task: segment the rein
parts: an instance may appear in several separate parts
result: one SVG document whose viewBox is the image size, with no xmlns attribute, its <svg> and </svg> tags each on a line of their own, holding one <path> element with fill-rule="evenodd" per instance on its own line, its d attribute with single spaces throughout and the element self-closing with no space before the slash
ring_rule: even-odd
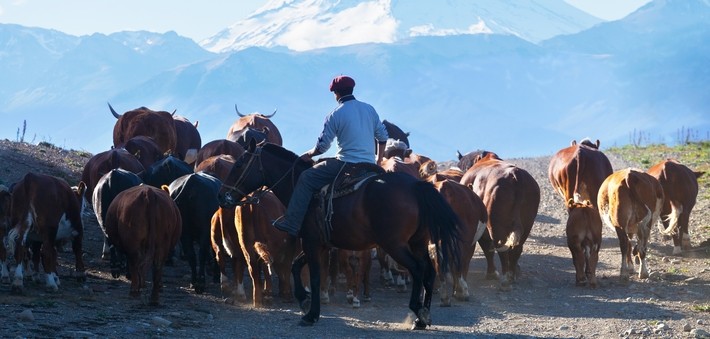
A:
<svg viewBox="0 0 710 339">
<path fill-rule="evenodd" d="M 262 148 L 258 147 L 246 165 L 240 176 L 237 180 L 234 185 L 228 185 L 223 183 L 222 186 L 228 188 L 230 192 L 235 191 L 246 198 L 249 195 L 238 188 L 246 179 L 246 175 L 255 158 L 259 158 L 259 171 L 262 176 L 263 183 L 267 182 L 266 176 L 261 158 L 261 152 Z M 237 202 L 237 205 L 252 204 L 259 204 L 261 195 L 262 196 L 273 189 L 271 188 L 264 189 L 260 188 L 256 190 L 252 196 Z M 296 159 L 288 170 L 277 180 L 274 183 L 271 187 L 275 187 L 288 177 L 290 172 L 291 176 L 292 187 L 295 186 L 295 167 L 299 160 L 297 157 Z"/>
</svg>

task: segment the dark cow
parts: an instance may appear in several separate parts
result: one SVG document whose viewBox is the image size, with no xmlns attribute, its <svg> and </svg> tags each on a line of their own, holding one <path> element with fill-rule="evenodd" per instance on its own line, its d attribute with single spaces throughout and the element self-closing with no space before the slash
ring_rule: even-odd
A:
<svg viewBox="0 0 710 339">
<path fill-rule="evenodd" d="M 231 155 L 234 159 L 238 159 L 245 151 L 243 147 L 236 142 L 225 139 L 217 139 L 219 140 L 214 140 L 207 143 L 201 148 L 196 157 L 195 163 L 195 169 L 199 166 L 202 161 L 213 156 L 220 155 Z"/>
<path fill-rule="evenodd" d="M 494 154 L 492 156 L 497 159 L 500 159 L 497 154 L 482 150 L 476 150 L 463 155 L 457 150 L 457 156 L 458 160 L 457 167 L 459 169 L 463 172 L 465 172 L 479 159 L 484 158 L 490 154 Z"/>
<path fill-rule="evenodd" d="M 155 163 L 143 173 L 142 178 L 145 184 L 159 188 L 163 185 L 168 185 L 181 176 L 194 173 L 193 167 L 176 157 L 170 155 Z"/>
<path fill-rule="evenodd" d="M 450 306 L 451 302 L 448 283 L 452 284 L 454 297 L 460 300 L 468 301 L 470 297 L 468 285 L 466 281 L 470 262 L 475 249 L 475 245 L 486 230 L 487 215 L 486 207 L 481 199 L 472 190 L 458 182 L 446 179 L 441 180 L 435 175 L 427 178 L 447 201 L 456 213 L 460 220 L 459 233 L 457 242 L 459 258 L 457 267 L 441 267 L 437 264 L 437 275 L 441 281 L 440 294 L 442 306 Z M 438 262 L 438 256 L 434 255 L 432 259 Z"/>
<path fill-rule="evenodd" d="M 464 174 L 461 183 L 472 188 L 474 192 L 480 197 L 486 206 L 488 215 L 487 232 L 481 237 L 482 247 L 488 263 L 488 274 L 495 270 L 493 260 L 493 250 L 498 252 L 502 267 L 501 288 L 505 290 L 510 289 L 510 284 L 520 272 L 518 261 L 522 253 L 523 246 L 532 228 L 540 201 L 540 188 L 532 176 L 526 171 L 502 160 L 494 153 L 482 152 L 483 157 L 479 156 L 476 161 Z"/>
<path fill-rule="evenodd" d="M 35 271 L 39 273 L 39 261 L 41 256 L 43 269 L 46 274 L 46 288 L 50 291 L 57 291 L 60 284 L 57 268 L 57 254 L 55 246 L 55 242 L 59 240 L 71 240 L 75 261 L 76 277 L 81 281 L 85 281 L 85 270 L 82 251 L 83 227 L 80 215 L 81 211 L 80 202 L 85 187 L 81 183 L 76 193 L 64 180 L 49 175 L 28 173 L 14 185 L 11 191 L 11 208 L 10 229 L 7 236 L 9 253 L 14 251 L 16 264 L 12 287 L 13 291 L 23 292 L 23 281 L 25 274 L 25 258 L 27 245 L 32 248 Z"/>
<path fill-rule="evenodd" d="M 128 140 L 125 144 L 123 148 L 138 159 L 142 165 L 144 169 L 150 168 L 151 165 L 165 157 L 164 154 L 152 138 L 145 136 L 137 136 Z"/>
<path fill-rule="evenodd" d="M 599 140 L 594 144 L 586 138 L 579 145 L 573 140 L 570 146 L 559 151 L 551 158 L 548 170 L 548 176 L 551 183 L 556 192 L 560 194 L 566 206 L 571 206 L 567 203 L 571 198 L 576 202 L 581 202 L 585 200 L 591 201 L 594 206 L 597 206 L 596 200 L 600 185 L 613 171 L 610 163 L 608 159 L 599 149 Z"/>
<path fill-rule="evenodd" d="M 175 114 L 173 117 L 174 126 L 176 134 L 176 146 L 173 153 L 180 159 L 189 164 L 194 164 L 197 154 L 201 147 L 202 143 L 200 134 L 197 129 L 198 121 L 194 125 L 186 118 Z"/>
<path fill-rule="evenodd" d="M 249 127 L 247 127 L 240 131 L 239 137 L 235 136 L 236 140 L 233 140 L 243 147 L 246 148 L 252 140 L 257 144 L 264 142 L 268 142 L 268 136 L 269 130 L 266 126 L 261 129 L 257 129 Z"/>
<path fill-rule="evenodd" d="M 0 185 L 0 239 L 5 239 L 10 226 L 11 212 L 11 202 L 12 196 L 8 187 L 4 185 Z M 10 284 L 9 266 L 6 249 L 3 241 L 0 245 L 0 283 L 6 284 Z"/>
<path fill-rule="evenodd" d="M 84 197 L 87 203 L 82 205 L 84 210 L 90 207 L 93 195 L 93 191 L 101 177 L 113 169 L 117 168 L 121 168 L 134 173 L 138 173 L 143 172 L 145 168 L 137 158 L 124 149 L 113 149 L 99 153 L 91 157 L 84 166 L 82 174 L 81 180 L 86 186 L 86 190 Z"/>
<path fill-rule="evenodd" d="M 261 193 L 253 193 L 245 200 L 254 200 L 254 195 L 258 194 L 258 203 L 253 204 L 249 203 L 237 206 L 235 210 L 235 216 L 234 223 L 241 248 L 249 270 L 253 285 L 253 306 L 260 307 L 272 296 L 272 275 L 277 275 L 279 283 L 279 294 L 284 300 L 289 301 L 293 300 L 290 278 L 291 266 L 299 248 L 295 239 L 271 226 L 271 222 L 284 214 L 286 209 L 277 197 L 269 191 Z M 225 237 L 223 241 L 230 241 L 231 237 Z M 264 277 L 264 284 L 262 284 L 261 276 L 262 272 Z M 229 247 L 235 247 L 235 243 Z"/>
<path fill-rule="evenodd" d="M 200 294 L 204 292 L 206 285 L 206 265 L 210 263 L 212 254 L 210 240 L 210 233 L 212 217 L 219 207 L 218 194 L 221 188 L 222 182 L 214 176 L 201 172 L 183 175 L 175 180 L 169 185 L 170 196 L 176 204 L 180 212 L 182 221 L 182 230 L 181 241 L 183 252 L 186 256 L 191 269 L 191 283 L 196 293 Z M 196 257 L 194 246 L 195 241 L 198 245 L 199 253 Z"/>
<path fill-rule="evenodd" d="M 172 114 L 165 111 L 154 111 L 145 107 L 141 107 L 124 113 L 123 115 L 117 113 L 109 103 L 110 111 L 117 120 L 113 132 L 113 141 L 115 149 L 124 147 L 125 143 L 132 138 L 139 135 L 150 137 L 155 141 L 162 153 L 172 153 L 176 151 L 177 139 L 174 120 Z"/>
<path fill-rule="evenodd" d="M 98 182 L 93 192 L 92 201 L 93 209 L 104 235 L 107 233 L 104 225 L 106 213 L 111 203 L 119 193 L 129 188 L 142 184 L 142 180 L 137 174 L 118 168 L 111 170 L 102 177 Z M 110 257 L 111 246 L 104 236 L 104 243 L 102 251 L 102 259 L 108 260 Z"/>
<path fill-rule="evenodd" d="M 663 189 L 658 181 L 647 173 L 632 169 L 624 169 L 613 173 L 605 179 L 600 188 L 597 201 L 600 215 L 605 224 L 616 231 L 621 251 L 621 263 L 620 276 L 622 280 L 627 280 L 634 272 L 634 263 L 631 256 L 638 258 L 640 264 L 638 275 L 640 279 L 648 278 L 649 274 L 646 261 L 646 251 L 652 227 L 657 223 L 662 209 L 664 197 Z M 632 251 L 630 240 L 636 234 L 637 242 Z"/>
<path fill-rule="evenodd" d="M 650 168 L 647 172 L 658 180 L 663 189 L 665 198 L 661 215 L 664 227 L 661 232 L 667 235 L 672 235 L 674 243 L 673 255 L 677 255 L 690 249 L 689 222 L 690 214 L 696 202 L 698 191 L 698 186 L 697 179 L 705 173 L 703 172 L 694 172 L 684 165 L 673 159 L 668 159 L 660 162 Z"/>
<path fill-rule="evenodd" d="M 276 111 L 269 115 L 265 115 L 258 113 L 254 113 L 246 115 L 243 114 L 238 111 L 237 105 L 235 105 L 235 109 L 240 118 L 235 121 L 230 128 L 227 134 L 226 139 L 236 142 L 238 141 L 247 127 L 254 129 L 263 131 L 265 127 L 268 128 L 267 141 L 281 146 L 283 141 L 280 132 L 270 119 L 275 115 Z"/>
<path fill-rule="evenodd" d="M 577 286 L 583 286 L 589 283 L 590 288 L 596 288 L 598 285 L 596 277 L 596 270 L 602 239 L 602 222 L 598 212 L 592 203 L 588 200 L 581 202 L 575 202 L 569 199 L 567 208 L 569 213 L 568 220 L 566 226 L 567 244 L 571 252 L 573 263 L 576 271 L 575 280 Z"/>
<path fill-rule="evenodd" d="M 386 129 L 390 139 L 398 140 L 404 142 L 409 149 L 410 147 L 410 143 L 407 137 L 411 134 L 408 132 L 405 133 L 404 131 L 394 124 L 384 119 L 382 122 Z"/>
<path fill-rule="evenodd" d="M 108 238 L 116 249 L 114 256 L 112 251 L 112 274 L 116 279 L 121 272 L 115 268 L 122 266 L 116 263 L 125 256 L 131 281 L 130 296 L 138 298 L 141 294 L 141 289 L 145 284 L 147 271 L 151 268 L 152 278 L 152 289 L 150 297 L 150 304 L 157 305 L 159 301 L 159 292 L 162 286 L 162 269 L 171 251 L 175 246 L 181 234 L 181 216 L 177 207 L 166 191 L 147 185 L 140 185 L 126 190 L 118 194 L 107 210 L 105 221 L 105 226 Z"/>
</svg>

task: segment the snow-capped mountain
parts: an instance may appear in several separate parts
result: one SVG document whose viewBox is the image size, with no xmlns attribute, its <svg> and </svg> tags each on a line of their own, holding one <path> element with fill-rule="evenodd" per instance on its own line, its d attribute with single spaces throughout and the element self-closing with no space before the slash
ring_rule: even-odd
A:
<svg viewBox="0 0 710 339">
<path fill-rule="evenodd" d="M 256 46 L 263 47 L 283 47 L 297 51 L 365 43 L 390 43 L 417 36 L 436 36 L 470 34 L 511 34 L 532 42 L 538 42 L 557 35 L 577 33 L 602 21 L 577 9 L 562 0 L 527 0 L 511 1 L 489 0 L 449 0 L 443 1 L 413 0 L 272 0 L 248 17 L 200 43 L 204 48 L 213 52 L 230 52 Z"/>
<path fill-rule="evenodd" d="M 676 142 L 680 131 L 693 131 L 693 137 L 706 139 L 710 129 L 710 96 L 706 95 L 710 84 L 710 11 L 709 0 L 655 0 L 622 20 L 600 23 L 583 31 L 534 43 L 515 34 L 406 35 L 391 43 L 373 42 L 301 51 L 284 48 L 251 47 L 230 53 L 210 53 L 190 40 L 171 33 L 129 32 L 72 37 L 55 31 L 0 24 L 0 137 L 14 138 L 26 119 L 28 134 L 24 140 L 46 141 L 62 146 L 98 153 L 111 147 L 111 133 L 115 120 L 106 107 L 107 100 L 120 112 L 142 106 L 172 111 L 198 122 L 203 142 L 224 138 L 229 125 L 237 118 L 234 103 L 243 113 L 279 109 L 274 119 L 288 148 L 300 153 L 313 146 L 325 115 L 336 105 L 326 86 L 334 75 L 347 74 L 356 78 L 355 96 L 375 106 L 381 116 L 409 132 L 413 150 L 437 160 L 451 160 L 458 150 L 490 149 L 505 158 L 551 154 L 574 139 L 589 137 L 601 140 L 603 147 L 629 143 L 631 131 L 643 132 L 649 142 Z M 310 1 L 272 2 L 273 8 L 263 7 L 258 13 L 279 12 L 283 7 L 316 2 Z M 353 1 L 339 1 L 337 14 L 359 6 Z M 400 2 L 372 2 L 368 5 L 388 4 L 393 14 Z M 459 2 L 441 0 L 442 6 Z M 495 3 L 488 12 L 503 5 Z"/>
</svg>

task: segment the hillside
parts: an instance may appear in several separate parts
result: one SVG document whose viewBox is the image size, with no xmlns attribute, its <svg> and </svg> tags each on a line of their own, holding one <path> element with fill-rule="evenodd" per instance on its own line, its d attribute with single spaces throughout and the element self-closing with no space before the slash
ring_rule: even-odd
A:
<svg viewBox="0 0 710 339">
<path fill-rule="evenodd" d="M 25 295 L 13 295 L 8 284 L 0 284 L 0 300 L 8 320 L 0 331 L 0 337 L 113 337 L 230 338 L 241 333 L 250 333 L 257 337 L 371 337 L 416 338 L 473 336 L 482 338 L 537 337 L 555 338 L 596 337 L 707 337 L 710 330 L 710 305 L 707 298 L 710 293 L 710 214 L 709 182 L 704 180 L 690 223 L 692 249 L 681 257 L 672 257 L 672 244 L 653 231 L 648 259 L 651 275 L 648 279 L 633 278 L 627 282 L 619 281 L 619 246 L 614 232 L 604 227 L 597 275 L 600 285 L 598 290 L 574 286 L 574 272 L 565 238 L 566 209 L 547 181 L 546 172 L 550 157 L 508 159 L 532 174 L 541 187 L 541 201 L 536 220 L 520 260 L 521 276 L 508 293 L 498 290 L 496 281 L 485 280 L 485 261 L 479 249 L 475 251 L 467 279 L 472 294 L 471 301 L 456 301 L 452 307 L 438 307 L 439 296 L 435 293 L 432 305 L 433 326 L 427 331 L 411 332 L 406 301 L 409 297 L 379 282 L 379 264 L 373 264 L 371 273 L 372 301 L 364 303 L 361 309 L 355 309 L 345 302 L 343 287 L 339 285 L 329 304 L 323 306 L 321 320 L 312 329 L 295 326 L 300 314 L 297 306 L 274 298 L 273 305 L 255 310 L 249 302 L 230 299 L 220 292 L 219 284 L 208 284 L 205 294 L 197 295 L 189 288 L 189 269 L 184 261 L 165 269 L 160 307 L 148 307 L 128 297 L 128 282 L 125 278 L 113 279 L 109 273 L 109 262 L 100 259 L 102 235 L 97 225 L 85 225 L 84 250 L 88 279 L 87 284 L 79 284 L 69 273 L 73 265 L 73 255 L 67 252 L 60 253 L 60 275 L 62 284 L 58 293 L 46 293 L 41 284 L 27 282 Z M 50 144 L 34 145 L 0 140 L 0 179 L 7 183 L 18 179 L 29 170 L 64 177 L 72 186 L 78 182 L 83 164 L 91 157 L 89 153 L 59 149 Z M 615 170 L 632 166 L 644 169 L 665 157 L 676 157 L 706 171 L 710 165 L 708 143 L 674 148 L 650 147 L 605 150 Z M 247 278 L 245 285 L 248 294 L 251 284 Z"/>
</svg>

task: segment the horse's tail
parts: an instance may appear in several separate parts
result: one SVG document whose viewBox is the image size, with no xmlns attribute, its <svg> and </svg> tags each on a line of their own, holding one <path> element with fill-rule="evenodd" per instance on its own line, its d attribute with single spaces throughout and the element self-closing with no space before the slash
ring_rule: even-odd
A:
<svg viewBox="0 0 710 339">
<path fill-rule="evenodd" d="M 457 243 L 460 222 L 458 217 L 449 204 L 439 192 L 434 187 L 431 183 L 422 181 L 415 182 L 415 196 L 417 197 L 419 208 L 419 228 L 428 228 L 431 239 L 431 242 L 439 248 L 437 252 L 441 253 L 442 261 L 439 263 L 440 267 L 459 267 L 460 258 Z"/>
</svg>

